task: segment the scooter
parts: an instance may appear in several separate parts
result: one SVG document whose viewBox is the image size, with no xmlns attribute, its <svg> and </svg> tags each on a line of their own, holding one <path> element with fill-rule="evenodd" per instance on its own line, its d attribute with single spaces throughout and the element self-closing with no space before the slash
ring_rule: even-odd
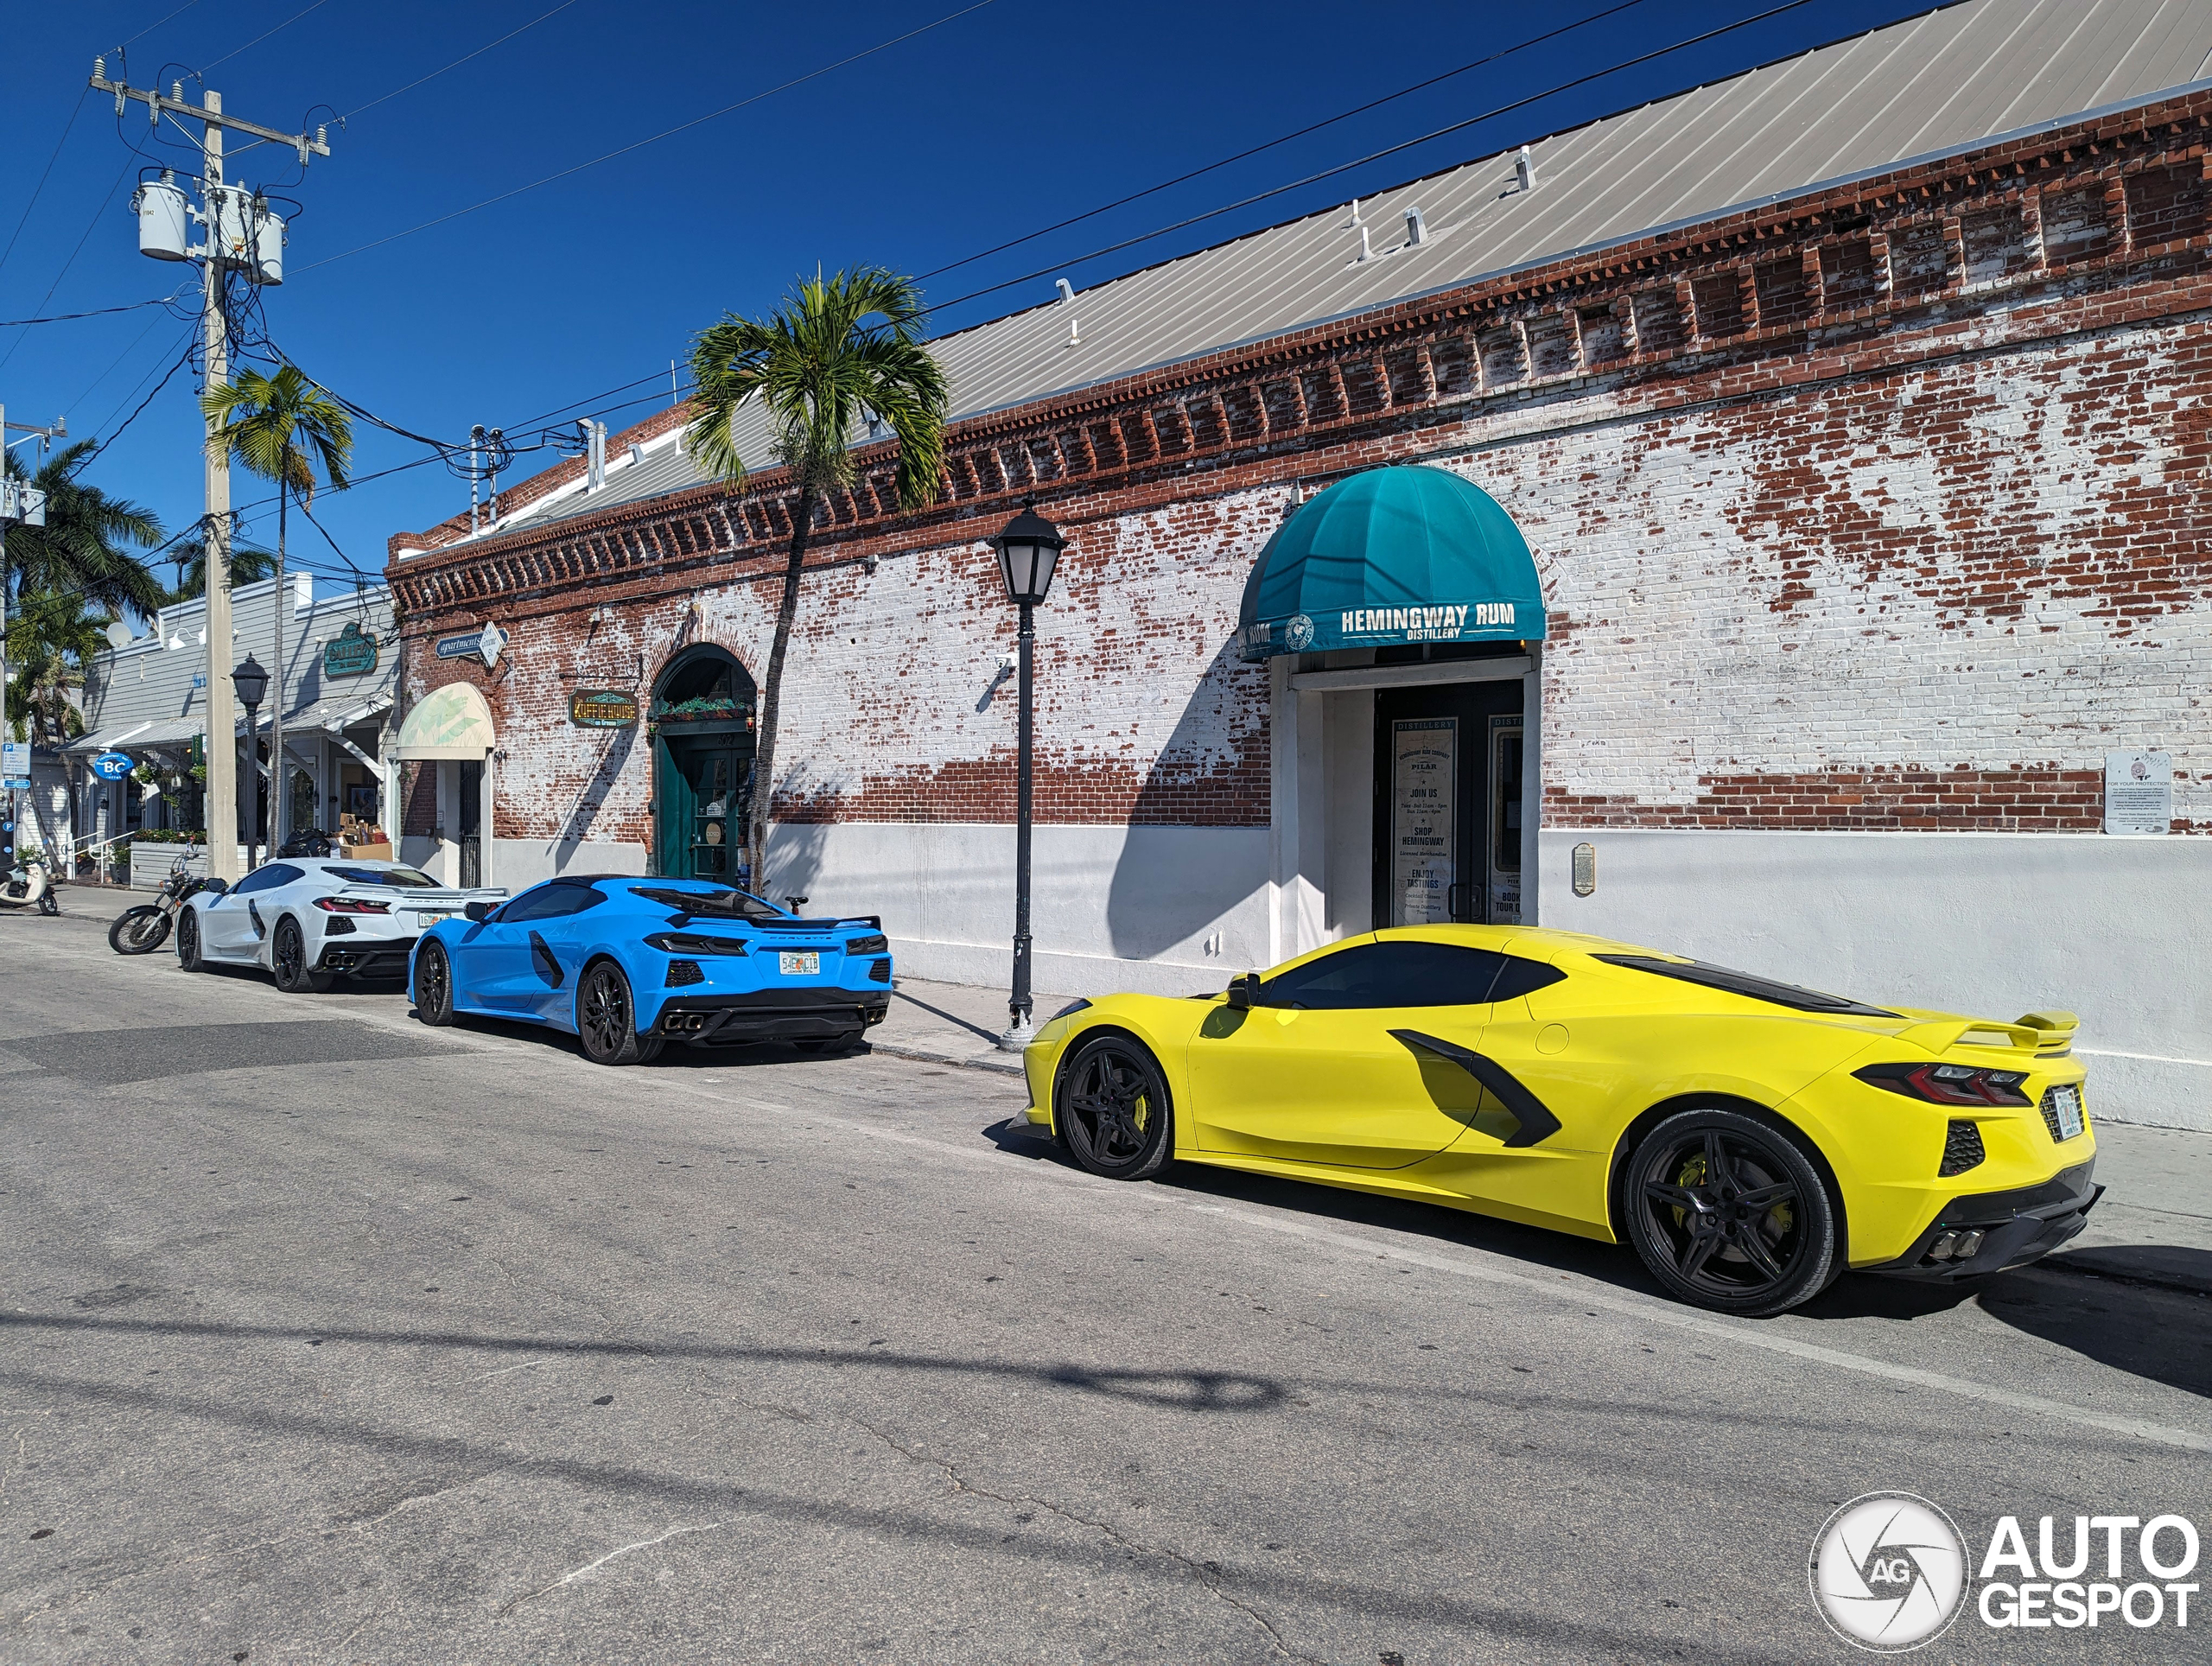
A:
<svg viewBox="0 0 2212 1666">
<path fill-rule="evenodd" d="M 33 851 L 22 855 L 16 866 L 0 884 L 0 909 L 12 910 L 35 907 L 39 913 L 51 917 L 60 915 L 60 908 L 47 862 L 41 854 Z"/>
</svg>

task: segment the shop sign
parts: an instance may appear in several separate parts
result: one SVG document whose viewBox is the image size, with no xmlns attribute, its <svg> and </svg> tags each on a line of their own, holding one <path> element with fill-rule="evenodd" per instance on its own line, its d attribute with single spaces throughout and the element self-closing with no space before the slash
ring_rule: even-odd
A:
<svg viewBox="0 0 2212 1666">
<path fill-rule="evenodd" d="M 108 751 L 97 755 L 90 760 L 89 768 L 102 781 L 113 782 L 121 780 L 130 773 L 135 766 L 135 760 L 129 754 L 118 751 Z"/>
<path fill-rule="evenodd" d="M 635 696 L 624 690 L 580 689 L 570 694 L 569 714 L 573 725 L 588 728 L 621 728 L 635 725 L 639 720 L 639 707 Z"/>
<path fill-rule="evenodd" d="M 435 645 L 435 656 L 442 660 L 480 657 L 487 668 L 495 666 L 501 652 L 509 639 L 506 634 L 494 623 L 488 623 L 476 631 L 439 639 Z"/>
<path fill-rule="evenodd" d="M 360 676 L 375 671 L 378 659 L 378 645 L 376 637 L 363 633 L 358 621 L 348 621 L 335 639 L 326 645 L 322 662 L 325 677 L 336 677 Z"/>
</svg>

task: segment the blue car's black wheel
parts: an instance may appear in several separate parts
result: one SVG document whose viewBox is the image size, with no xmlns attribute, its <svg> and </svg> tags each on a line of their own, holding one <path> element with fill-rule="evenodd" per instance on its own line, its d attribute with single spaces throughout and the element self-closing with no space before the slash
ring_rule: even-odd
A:
<svg viewBox="0 0 2212 1666">
<path fill-rule="evenodd" d="M 575 1009 L 575 1027 L 585 1055 L 596 1064 L 617 1065 L 648 1061 L 658 1053 L 663 1041 L 658 1037 L 641 1038 L 636 1031 L 634 1006 L 627 978 L 612 960 L 601 960 L 588 968 L 577 988 Z"/>
<path fill-rule="evenodd" d="M 452 1024 L 454 1016 L 450 961 L 442 944 L 434 939 L 423 944 L 416 954 L 415 967 L 415 1011 L 419 1021 L 438 1027 Z"/>
</svg>

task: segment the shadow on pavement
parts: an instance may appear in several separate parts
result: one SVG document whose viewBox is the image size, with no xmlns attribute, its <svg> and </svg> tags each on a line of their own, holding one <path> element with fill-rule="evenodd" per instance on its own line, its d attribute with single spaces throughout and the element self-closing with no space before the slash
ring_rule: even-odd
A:
<svg viewBox="0 0 2212 1666">
<path fill-rule="evenodd" d="M 2202 1396 L 2212 1397 L 2212 1298 L 2196 1293 L 2094 1275 L 2071 1266 L 2040 1264 L 1987 1281 L 1975 1294 L 1984 1311 L 2008 1325 L 2113 1368 Z M 2202 1250 L 2160 1247 L 2160 1254 L 2212 1263 L 2212 1255 Z M 2212 1264 L 2202 1274 L 2212 1280 Z"/>
</svg>

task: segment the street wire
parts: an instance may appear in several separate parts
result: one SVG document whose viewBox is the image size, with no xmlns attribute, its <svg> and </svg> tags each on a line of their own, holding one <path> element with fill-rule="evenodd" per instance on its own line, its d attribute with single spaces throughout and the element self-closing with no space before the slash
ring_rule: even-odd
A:
<svg viewBox="0 0 2212 1666">
<path fill-rule="evenodd" d="M 327 0 L 311 0 L 311 3 L 297 13 L 239 47 L 200 67 L 196 73 L 202 77 L 210 70 L 229 60 L 286 29 L 326 3 Z"/>
<path fill-rule="evenodd" d="M 918 280 L 936 277 L 1094 218 L 1332 126 L 1643 3 L 1643 0 L 1624 0 L 1611 7 L 1313 123 L 1277 137 L 990 248 L 918 275 Z"/>
<path fill-rule="evenodd" d="M 560 3 L 517 28 L 440 68 L 344 112 L 338 118 L 342 124 L 352 117 L 439 77 L 545 22 L 575 3 L 578 0 L 562 0 Z"/>
<path fill-rule="evenodd" d="M 21 218 L 4 250 L 0 250 L 0 269 L 3 269 L 17 242 L 83 107 L 90 90 L 89 84 L 79 95 L 62 132 L 47 162 Z"/>
<path fill-rule="evenodd" d="M 185 0 L 185 3 L 179 6 L 153 23 L 147 26 L 118 45 L 118 51 L 145 36 L 199 3 L 199 0 Z"/>
<path fill-rule="evenodd" d="M 96 208 L 91 219 L 53 283 L 38 304 L 38 310 L 42 311 L 61 283 L 123 182 L 132 172 L 132 160 L 127 160 L 111 187 Z M 28 337 L 18 335 L 0 360 L 0 368 L 3 368 Z"/>
<path fill-rule="evenodd" d="M 995 3 L 993 0 L 976 0 L 970 4 L 942 17 L 760 92 L 520 187 L 296 269 L 302 273 L 413 235 L 537 189 L 690 130 L 882 52 Z"/>
<path fill-rule="evenodd" d="M 1141 234 L 976 290 L 925 309 L 931 314 L 1071 268 L 1351 170 L 1509 113 L 1586 84 L 1813 3 L 1815 0 L 1790 0 L 1785 3 L 1557 84 L 1522 98 L 1348 162 Z"/>
<path fill-rule="evenodd" d="M 125 305 L 12 321 L 0 321 L 0 328 L 10 328 L 132 312 L 149 307 L 171 305 L 179 297 L 174 295 Z"/>
</svg>

